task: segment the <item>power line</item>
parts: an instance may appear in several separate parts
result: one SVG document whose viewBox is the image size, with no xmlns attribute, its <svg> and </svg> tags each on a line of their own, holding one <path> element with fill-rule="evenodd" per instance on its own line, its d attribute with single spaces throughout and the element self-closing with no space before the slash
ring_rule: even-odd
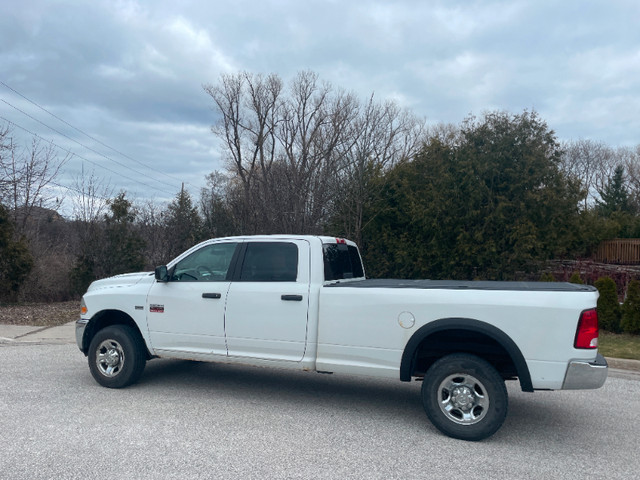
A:
<svg viewBox="0 0 640 480">
<path fill-rule="evenodd" d="M 111 161 L 140 175 L 146 176 L 145 174 L 116 160 L 113 159 L 83 144 L 41 121 L 3 99 L 1 99 L 2 102 L 18 111 L 24 115 L 55 132 L 59 135 L 65 138 L 106 159 Z M 153 180 L 157 182 L 171 187 L 175 187 L 175 185 L 170 184 L 164 181 L 158 180 L 152 177 L 149 177 Z"/>
<path fill-rule="evenodd" d="M 102 168 L 116 175 L 127 179 L 133 182 L 147 187 L 154 191 L 154 187 L 146 183 L 136 179 L 134 179 L 123 174 L 115 171 L 105 166 L 88 159 L 61 146 L 52 141 L 45 139 L 39 135 L 16 123 L 12 121 L 1 115 L 0 114 L 0 119 L 1 119 L 14 126 L 45 142 L 50 144 L 67 153 L 72 156 L 75 156 L 98 167 Z"/>
<path fill-rule="evenodd" d="M 82 191 L 77 188 L 59 184 L 59 183 L 52 181 L 50 183 L 55 186 L 78 194 L 82 196 L 90 197 L 96 199 L 104 201 L 108 201 L 111 199 L 97 195 Z"/>
<path fill-rule="evenodd" d="M 142 166 L 158 173 L 177 182 L 181 183 L 183 181 L 164 172 L 156 170 L 142 162 L 108 145 L 66 121 L 48 110 L 36 102 L 30 99 L 18 91 L 1 80 L 0 79 L 0 84 L 43 111 L 47 113 L 66 125 L 105 147 L 134 162 Z M 174 186 L 158 180 L 154 180 L 173 187 Z M 106 158 L 110 158 L 101 154 L 99 154 Z M 82 145 L 80 142 L 75 142 L 78 143 Z"/>
</svg>

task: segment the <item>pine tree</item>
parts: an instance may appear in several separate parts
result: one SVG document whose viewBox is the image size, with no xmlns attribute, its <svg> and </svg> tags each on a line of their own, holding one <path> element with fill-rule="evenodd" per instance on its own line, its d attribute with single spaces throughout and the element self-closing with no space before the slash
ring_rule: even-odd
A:
<svg viewBox="0 0 640 480">
<path fill-rule="evenodd" d="M 30 272 L 33 266 L 33 259 L 24 238 L 18 239 L 14 239 L 14 226 L 10 219 L 6 209 L 0 204 L 0 299 L 15 301 L 18 291 Z"/>
<path fill-rule="evenodd" d="M 184 186 L 167 208 L 165 216 L 165 220 L 166 230 L 171 240 L 169 243 L 169 254 L 173 258 L 202 240 L 203 223 L 197 209 L 193 204 L 191 197 L 188 191 L 184 190 Z"/>
<path fill-rule="evenodd" d="M 624 166 L 617 166 L 612 177 L 610 177 L 603 190 L 599 192 L 601 199 L 597 201 L 597 208 L 599 213 L 606 218 L 617 212 L 626 213 L 633 213 L 633 209 L 629 200 L 629 194 L 625 184 Z"/>
<path fill-rule="evenodd" d="M 102 262 L 106 275 L 112 275 L 142 270 L 145 264 L 143 253 L 145 242 L 134 227 L 136 214 L 131 203 L 126 197 L 126 192 L 122 192 L 109 202 L 110 213 L 105 216 L 106 249 L 103 253 Z"/>
<path fill-rule="evenodd" d="M 595 282 L 595 286 L 598 290 L 600 294 L 597 303 L 599 326 L 604 330 L 616 333 L 620 333 L 620 325 L 621 311 L 618 299 L 617 288 L 614 280 L 609 277 L 601 277 Z"/>
<path fill-rule="evenodd" d="M 622 310 L 621 328 L 624 332 L 634 334 L 640 334 L 640 282 L 637 280 L 633 280 L 628 284 L 627 297 L 623 305 Z"/>
</svg>

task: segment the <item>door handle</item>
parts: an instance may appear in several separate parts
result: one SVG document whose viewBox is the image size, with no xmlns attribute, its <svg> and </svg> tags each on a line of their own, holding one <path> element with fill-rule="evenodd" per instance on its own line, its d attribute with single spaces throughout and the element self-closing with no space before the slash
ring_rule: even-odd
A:
<svg viewBox="0 0 640 480">
<path fill-rule="evenodd" d="M 301 295 L 282 295 L 281 298 L 282 300 L 287 301 L 301 301 L 303 300 L 303 296 Z"/>
<path fill-rule="evenodd" d="M 221 299 L 221 294 L 219 293 L 203 293 L 202 296 L 202 298 Z"/>
</svg>

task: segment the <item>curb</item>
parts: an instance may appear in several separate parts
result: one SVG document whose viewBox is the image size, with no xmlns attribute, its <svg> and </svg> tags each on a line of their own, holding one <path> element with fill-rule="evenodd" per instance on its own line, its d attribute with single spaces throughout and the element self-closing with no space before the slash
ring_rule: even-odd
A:
<svg viewBox="0 0 640 480">
<path fill-rule="evenodd" d="M 624 370 L 640 372 L 640 360 L 622 359 L 607 357 L 605 357 L 610 368 Z"/>
</svg>

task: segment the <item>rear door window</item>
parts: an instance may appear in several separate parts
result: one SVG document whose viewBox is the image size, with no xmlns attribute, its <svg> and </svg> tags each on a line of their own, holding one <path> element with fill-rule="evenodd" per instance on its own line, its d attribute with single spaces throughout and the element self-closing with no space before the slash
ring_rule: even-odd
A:
<svg viewBox="0 0 640 480">
<path fill-rule="evenodd" d="M 298 266 L 298 248 L 294 243 L 284 242 L 252 242 L 247 244 L 245 255 L 240 274 L 239 281 L 252 282 L 295 282 L 297 278 Z"/>
</svg>

